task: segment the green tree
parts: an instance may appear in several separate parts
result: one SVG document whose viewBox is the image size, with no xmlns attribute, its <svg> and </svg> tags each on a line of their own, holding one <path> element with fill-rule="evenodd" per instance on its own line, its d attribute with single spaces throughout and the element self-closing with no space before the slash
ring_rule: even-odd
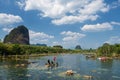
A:
<svg viewBox="0 0 120 80">
<path fill-rule="evenodd" d="M 120 54 L 120 44 L 115 44 L 114 47 L 114 51 L 116 54 Z"/>
<path fill-rule="evenodd" d="M 21 48 L 18 44 L 14 44 L 12 47 L 13 55 L 19 54 L 20 56 L 21 52 Z"/>
<path fill-rule="evenodd" d="M 63 49 L 61 48 L 64 48 L 60 45 L 56 45 L 52 47 L 57 48 Z"/>
<path fill-rule="evenodd" d="M 2 43 L 0 41 L 0 54 L 2 55 L 6 55 L 6 46 Z"/>
<path fill-rule="evenodd" d="M 103 46 L 99 47 L 97 51 L 99 54 L 99 55 L 106 56 L 111 56 L 114 50 L 113 46 L 107 43 L 104 43 Z"/>
</svg>

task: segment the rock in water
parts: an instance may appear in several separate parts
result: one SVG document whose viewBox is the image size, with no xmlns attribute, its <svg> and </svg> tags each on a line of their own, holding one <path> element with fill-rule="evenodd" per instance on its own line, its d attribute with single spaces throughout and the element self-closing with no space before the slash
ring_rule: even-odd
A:
<svg viewBox="0 0 120 80">
<path fill-rule="evenodd" d="M 9 34 L 5 36 L 4 41 L 4 43 L 8 43 L 17 44 L 25 44 L 29 45 L 29 32 L 27 28 L 23 25 L 19 26 L 18 27 L 13 29 Z"/>
</svg>

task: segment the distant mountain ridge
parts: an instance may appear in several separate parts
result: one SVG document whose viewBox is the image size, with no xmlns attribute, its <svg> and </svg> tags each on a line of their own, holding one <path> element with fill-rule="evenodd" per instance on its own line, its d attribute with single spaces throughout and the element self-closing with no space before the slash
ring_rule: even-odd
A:
<svg viewBox="0 0 120 80">
<path fill-rule="evenodd" d="M 27 28 L 23 25 L 18 26 L 17 28 L 15 28 L 12 30 L 11 31 L 8 35 L 6 35 L 4 39 L 4 43 L 8 43 L 17 44 L 25 44 L 29 45 L 30 44 L 29 41 L 29 32 Z"/>
</svg>

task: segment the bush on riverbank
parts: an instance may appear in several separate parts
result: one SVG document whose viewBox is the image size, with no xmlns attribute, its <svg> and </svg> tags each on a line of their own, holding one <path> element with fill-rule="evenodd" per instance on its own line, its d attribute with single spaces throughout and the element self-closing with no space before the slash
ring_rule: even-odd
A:
<svg viewBox="0 0 120 80">
<path fill-rule="evenodd" d="M 6 55 L 4 56 L 11 55 L 25 55 L 36 54 L 40 54 L 47 53 L 45 54 L 50 53 L 65 53 L 69 51 L 66 49 L 59 48 L 53 47 L 39 46 L 27 45 L 13 44 L 8 44 L 0 43 L 0 55 Z"/>
<path fill-rule="evenodd" d="M 111 56 L 116 57 L 120 56 L 120 44 L 117 44 L 111 45 L 107 43 L 104 44 L 100 47 L 97 49 L 97 54 L 100 56 Z"/>
<path fill-rule="evenodd" d="M 0 43 L 0 54 L 1 56 L 5 55 L 3 56 L 14 55 L 31 55 L 36 54 L 34 55 L 39 54 L 37 55 L 42 54 L 49 54 L 53 53 L 51 54 L 58 53 L 95 53 L 99 56 L 111 56 L 115 57 L 120 56 L 120 44 L 117 44 L 111 45 L 107 43 L 103 44 L 103 46 L 102 46 L 97 49 L 91 49 L 93 48 L 87 49 L 66 49 L 59 47 L 54 47 L 40 46 L 28 45 L 12 44 L 5 44 L 1 42 Z"/>
</svg>

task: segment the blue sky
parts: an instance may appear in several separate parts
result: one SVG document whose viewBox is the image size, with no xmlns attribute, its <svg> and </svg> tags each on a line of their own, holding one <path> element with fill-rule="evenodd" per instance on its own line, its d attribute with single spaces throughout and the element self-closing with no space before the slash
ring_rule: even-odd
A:
<svg viewBox="0 0 120 80">
<path fill-rule="evenodd" d="M 82 48 L 88 48 L 86 49 L 93 48 L 97 48 L 106 42 L 110 44 L 120 43 L 120 0 L 0 0 L 0 39 L 3 40 L 6 34 L 8 34 L 11 30 L 19 25 L 25 25 L 29 30 L 30 39 L 30 43 L 33 44 L 39 43 L 42 44 L 46 44 L 49 46 L 57 45 L 61 45 L 65 48 L 73 48 L 77 45 L 81 45 Z"/>
</svg>

